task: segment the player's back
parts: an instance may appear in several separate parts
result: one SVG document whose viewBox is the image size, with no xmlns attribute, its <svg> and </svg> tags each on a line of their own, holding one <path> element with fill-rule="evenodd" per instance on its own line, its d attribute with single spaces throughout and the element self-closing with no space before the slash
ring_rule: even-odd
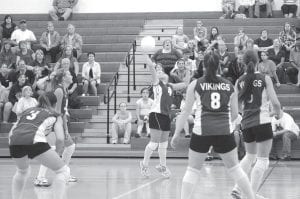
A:
<svg viewBox="0 0 300 199">
<path fill-rule="evenodd" d="M 266 86 L 265 75 L 262 74 L 258 72 L 257 72 L 253 74 L 255 75 L 255 76 L 252 82 L 252 94 L 251 94 L 249 99 L 248 100 L 244 100 L 243 105 L 243 112 L 242 127 L 243 129 L 248 128 L 262 124 L 269 123 L 270 123 L 271 119 L 269 113 L 270 102 L 267 93 Z M 237 86 L 239 93 L 243 93 L 246 88 L 245 82 L 247 75 L 246 77 L 246 74 L 239 78 Z"/>
<path fill-rule="evenodd" d="M 234 91 L 233 85 L 227 80 L 218 76 L 218 83 L 213 83 L 207 82 L 205 76 L 197 80 L 195 88 L 195 92 L 197 107 L 194 127 L 193 132 L 199 135 L 219 135 L 230 134 L 232 131 L 231 119 L 230 104 L 231 100 L 231 96 Z"/>
</svg>

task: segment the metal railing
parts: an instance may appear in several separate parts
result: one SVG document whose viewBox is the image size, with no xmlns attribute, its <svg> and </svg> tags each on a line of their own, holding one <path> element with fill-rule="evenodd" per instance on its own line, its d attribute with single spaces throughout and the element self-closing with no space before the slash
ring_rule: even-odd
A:
<svg viewBox="0 0 300 199">
<path fill-rule="evenodd" d="M 135 78 L 136 74 L 135 61 L 136 45 L 136 39 L 132 44 L 132 55 L 131 53 L 131 49 L 127 54 L 125 62 L 126 66 L 128 69 L 128 73 L 127 90 L 128 88 L 127 95 L 127 101 L 130 102 L 130 69 L 131 63 L 133 66 L 133 89 L 136 90 L 136 82 Z"/>
</svg>

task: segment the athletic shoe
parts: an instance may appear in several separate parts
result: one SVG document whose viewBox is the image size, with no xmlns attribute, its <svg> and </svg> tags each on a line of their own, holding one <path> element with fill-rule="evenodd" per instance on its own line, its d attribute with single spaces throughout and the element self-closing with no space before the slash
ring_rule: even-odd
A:
<svg viewBox="0 0 300 199">
<path fill-rule="evenodd" d="M 208 155 L 205 159 L 205 161 L 211 161 L 215 158 L 212 156 Z"/>
<path fill-rule="evenodd" d="M 49 183 L 47 178 L 36 178 L 34 181 L 34 185 L 38 187 L 48 187 L 52 184 Z"/>
<path fill-rule="evenodd" d="M 239 191 L 235 190 L 234 189 L 231 193 L 231 198 L 234 199 L 242 199 L 241 193 Z"/>
<path fill-rule="evenodd" d="M 163 166 L 159 164 L 160 165 L 158 165 L 155 167 L 158 172 L 161 173 L 162 176 L 166 178 L 170 178 L 171 174 L 170 170 L 165 166 Z"/>
<path fill-rule="evenodd" d="M 71 175 L 68 181 L 69 182 L 77 182 L 78 180 L 76 177 L 72 176 Z"/>
<path fill-rule="evenodd" d="M 189 138 L 192 137 L 188 134 L 189 135 L 185 135 L 185 138 Z"/>
<path fill-rule="evenodd" d="M 265 197 L 258 194 L 256 194 L 256 199 L 269 199 Z"/>
<path fill-rule="evenodd" d="M 142 160 L 141 162 L 140 160 L 140 169 L 141 175 L 147 178 L 151 177 L 150 176 L 150 174 L 149 167 L 144 165 Z"/>
</svg>

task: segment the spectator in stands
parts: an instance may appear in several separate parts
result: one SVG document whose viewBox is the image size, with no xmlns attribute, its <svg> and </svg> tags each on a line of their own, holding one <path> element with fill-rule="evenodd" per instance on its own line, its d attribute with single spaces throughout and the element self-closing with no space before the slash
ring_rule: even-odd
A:
<svg viewBox="0 0 300 199">
<path fill-rule="evenodd" d="M 129 144 L 130 140 L 131 132 L 131 123 L 132 117 L 131 112 L 127 110 L 127 104 L 124 102 L 123 102 L 119 104 L 119 106 L 120 110 L 113 116 L 112 121 L 113 122 L 112 127 L 112 143 L 115 144 L 118 142 L 118 135 L 122 133 L 124 133 L 124 137 L 123 142 L 125 144 Z"/>
<path fill-rule="evenodd" d="M 150 98 L 149 97 L 149 92 L 148 88 L 143 88 L 141 91 L 142 98 L 138 99 L 136 102 L 136 107 L 137 125 L 137 132 L 136 137 L 141 137 L 141 134 L 144 126 L 146 128 L 147 136 L 150 136 L 149 119 L 149 115 L 153 102 L 154 101 Z"/>
<path fill-rule="evenodd" d="M 272 15 L 272 4 L 273 0 L 255 0 L 254 11 L 254 18 L 259 18 L 261 15 L 261 10 L 266 10 L 266 14 L 268 18 L 272 17 L 273 13 Z"/>
<path fill-rule="evenodd" d="M 186 49 L 192 52 L 192 54 L 189 58 L 192 60 L 193 60 L 197 59 L 198 55 L 197 51 L 198 53 L 198 51 L 196 43 L 194 40 L 189 40 L 187 44 L 187 48 Z"/>
<path fill-rule="evenodd" d="M 84 63 L 83 66 L 82 70 L 83 86 L 83 96 L 87 95 L 88 93 L 89 86 L 90 86 L 94 95 L 97 96 L 97 88 L 100 85 L 101 81 L 100 76 L 101 78 L 101 67 L 99 63 L 97 62 L 95 62 L 95 53 L 93 52 L 89 52 L 88 54 L 87 52 L 88 62 Z"/>
<path fill-rule="evenodd" d="M 0 53 L 0 65 L 5 64 L 6 64 L 9 69 L 15 69 L 16 67 L 16 56 L 12 51 L 11 47 L 12 43 L 11 40 L 4 40 L 3 42 L 3 46 Z"/>
<path fill-rule="evenodd" d="M 73 56 L 72 50 L 72 46 L 66 46 L 66 47 L 61 57 L 57 62 L 55 66 L 55 69 L 60 67 L 61 63 L 64 58 L 68 58 L 70 61 L 70 70 L 76 74 L 77 76 L 79 73 L 79 64 L 77 58 Z"/>
<path fill-rule="evenodd" d="M 53 8 L 49 12 L 51 18 L 56 21 L 60 20 L 61 21 L 68 20 L 72 13 L 73 9 L 73 8 L 78 2 L 78 0 L 53 0 L 53 4 L 52 2 Z"/>
<path fill-rule="evenodd" d="M 222 7 L 223 15 L 219 18 L 222 19 L 232 19 L 234 18 L 235 10 L 235 0 L 222 0 Z"/>
<path fill-rule="evenodd" d="M 182 57 L 182 56 L 178 51 L 174 49 L 172 45 L 172 41 L 169 39 L 167 39 L 163 41 L 163 48 L 155 52 L 153 56 L 152 57 L 152 61 L 156 63 L 156 64 L 160 63 L 161 64 L 164 71 L 167 75 L 170 75 L 170 71 L 174 68 L 176 61 Z"/>
<path fill-rule="evenodd" d="M 8 102 L 8 98 L 9 92 L 13 84 L 12 80 L 10 79 L 9 72 L 10 72 L 6 64 L 2 64 L 0 68 L 0 121 L 2 121 L 2 110 L 6 102 Z"/>
<path fill-rule="evenodd" d="M 285 69 L 286 69 L 284 65 L 285 59 L 285 52 L 283 51 L 281 47 L 281 42 L 280 44 L 279 39 L 274 39 L 273 44 L 273 48 L 268 50 L 269 58 L 271 60 L 275 63 L 277 70 L 276 70 L 280 83 L 286 83 L 285 73 Z"/>
<path fill-rule="evenodd" d="M 264 30 L 261 31 L 261 36 L 254 41 L 255 48 L 259 49 L 258 50 L 258 55 L 261 61 L 261 52 L 263 51 L 267 51 L 272 48 L 273 48 L 273 41 L 272 39 L 268 37 L 268 31 L 264 29 Z"/>
<path fill-rule="evenodd" d="M 20 41 L 19 43 L 19 47 L 20 51 L 16 53 L 17 59 L 16 57 L 16 61 L 18 64 L 19 60 L 24 60 L 26 65 L 31 66 L 32 66 L 33 63 L 35 58 L 35 55 L 33 50 L 27 48 L 27 46 L 26 41 Z"/>
<path fill-rule="evenodd" d="M 263 74 L 270 76 L 274 84 L 278 87 L 280 86 L 280 84 L 276 71 L 276 67 L 275 63 L 271 60 L 269 60 L 269 55 L 267 51 L 262 51 L 261 54 L 262 63 L 261 61 L 258 65 L 258 71 Z"/>
<path fill-rule="evenodd" d="M 3 117 L 3 122 L 6 123 L 7 123 L 10 117 L 12 109 L 15 103 L 21 98 L 22 88 L 27 85 L 26 82 L 26 78 L 25 74 L 19 74 L 18 78 L 18 82 L 15 83 L 12 87 L 9 93 L 8 99 L 8 103 L 7 101 L 4 106 Z"/>
<path fill-rule="evenodd" d="M 192 56 L 192 51 L 191 51 L 187 49 L 183 49 L 182 52 L 183 56 L 182 60 L 183 59 L 185 63 L 185 68 L 190 71 L 190 73 L 191 77 L 192 77 L 194 73 L 195 73 L 197 69 L 196 64 L 196 60 L 194 60 L 190 59 L 191 54 Z M 175 71 L 173 70 L 178 69 L 178 65 L 177 67 L 178 62 L 176 62 L 175 66 L 172 71 Z"/>
<path fill-rule="evenodd" d="M 43 51 L 45 55 L 50 54 L 51 58 L 51 62 L 54 63 L 57 61 L 57 55 L 59 54 L 60 50 L 60 36 L 58 32 L 54 30 L 54 26 L 52 22 L 48 22 L 47 29 L 47 31 L 43 32 L 41 37 L 40 40 L 40 44 Z"/>
<path fill-rule="evenodd" d="M 19 25 L 19 29 L 17 29 L 13 32 L 11 36 L 11 40 L 15 42 L 15 45 L 19 45 L 20 40 L 21 41 L 25 41 L 28 49 L 31 49 L 33 44 L 36 42 L 36 38 L 33 32 L 32 31 L 27 29 L 27 24 L 25 19 L 21 19 Z"/>
<path fill-rule="evenodd" d="M 238 6 L 239 13 L 244 14 L 248 17 L 253 18 L 254 14 L 253 15 L 254 9 L 255 0 L 238 0 L 239 8 Z"/>
<path fill-rule="evenodd" d="M 213 50 L 218 49 L 218 42 L 219 38 L 218 37 L 219 35 L 219 31 L 217 27 L 212 27 L 210 33 L 209 41 L 210 45 L 211 46 L 207 47 Z"/>
<path fill-rule="evenodd" d="M 38 68 L 39 68 L 41 73 L 41 77 L 44 77 L 49 75 L 52 69 L 51 68 L 47 62 L 45 58 L 44 52 L 40 49 L 38 49 L 35 53 L 35 60 L 32 64 L 33 68 L 37 69 Z"/>
<path fill-rule="evenodd" d="M 238 53 L 238 51 L 245 50 L 246 46 L 246 43 L 249 38 L 245 33 L 243 28 L 240 28 L 239 31 L 238 36 L 237 34 L 234 38 L 234 50 L 236 57 Z"/>
<path fill-rule="evenodd" d="M 291 18 L 296 17 L 299 1 L 297 0 L 283 0 L 283 3 L 281 7 L 281 10 L 285 18 Z"/>
<path fill-rule="evenodd" d="M 198 20 L 196 26 L 193 30 L 194 36 L 194 38 L 197 43 L 198 50 L 203 46 L 203 42 L 207 37 L 207 28 L 203 26 L 203 25 L 202 21 Z"/>
<path fill-rule="evenodd" d="M 271 159 L 278 159 L 278 156 L 275 150 L 277 144 L 279 140 L 282 140 L 282 146 L 281 151 L 282 155 L 279 159 L 286 160 L 291 160 L 291 146 L 292 142 L 296 140 L 299 135 L 299 128 L 290 114 L 283 112 L 283 116 L 278 120 L 274 117 L 272 119 L 272 123 L 271 121 L 273 132 L 274 137 L 273 141 L 273 145 L 272 150 L 270 156 Z"/>
<path fill-rule="evenodd" d="M 227 77 L 232 83 L 234 86 L 235 84 L 239 77 L 240 77 L 244 74 L 245 70 L 244 69 L 245 67 L 243 61 L 243 55 L 244 55 L 243 51 L 239 51 L 236 58 L 229 64 Z"/>
<path fill-rule="evenodd" d="M 184 34 L 183 29 L 183 27 L 182 26 L 178 26 L 176 31 L 175 35 L 172 36 L 172 43 L 174 48 L 176 49 L 180 52 L 187 47 L 187 44 L 189 40 L 188 36 Z"/>
<path fill-rule="evenodd" d="M 219 61 L 220 69 L 219 74 L 225 77 L 227 77 L 228 73 L 228 69 L 230 61 L 229 60 L 229 55 L 227 51 L 227 48 L 225 42 L 219 42 L 219 46 L 217 51 L 216 53 L 219 57 Z"/>
<path fill-rule="evenodd" d="M 289 61 L 289 57 L 291 49 L 293 48 L 296 42 L 296 32 L 291 28 L 291 24 L 288 22 L 286 22 L 283 29 L 284 30 L 279 33 L 279 39 L 282 44 L 282 48 L 285 52 L 285 61 L 287 62 Z"/>
<path fill-rule="evenodd" d="M 67 30 L 67 34 L 63 36 L 62 40 L 61 41 L 61 49 L 64 50 L 65 50 L 67 46 L 71 46 L 72 48 L 72 53 L 75 58 L 79 59 L 80 55 L 81 57 L 83 41 L 81 36 L 77 33 L 75 31 L 75 26 L 71 24 L 68 24 Z"/>
<path fill-rule="evenodd" d="M 13 83 L 17 82 L 18 78 L 21 74 L 23 74 L 25 75 L 26 83 L 30 85 L 32 85 L 34 81 L 35 77 L 35 76 L 32 70 L 28 70 L 24 60 L 19 60 L 19 62 L 17 64 L 17 69 L 15 71 L 13 70 L 9 73 L 11 79 Z"/>
<path fill-rule="evenodd" d="M 4 21 L 1 25 L 2 29 L 2 41 L 5 40 L 10 40 L 11 38 L 11 36 L 13 32 L 17 27 L 15 23 L 14 23 L 12 18 L 11 15 L 7 15 L 4 17 Z"/>
<path fill-rule="evenodd" d="M 244 52 L 248 50 L 253 50 L 258 51 L 258 47 L 254 45 L 254 40 L 250 38 L 246 41 L 246 47 L 244 51 Z"/>
<path fill-rule="evenodd" d="M 22 89 L 22 95 L 20 99 L 16 102 L 13 110 L 16 114 L 19 119 L 20 117 L 20 115 L 26 110 L 33 107 L 36 107 L 38 103 L 36 99 L 32 97 L 33 91 L 32 93 L 32 88 L 29 86 L 24 86 Z"/>
<path fill-rule="evenodd" d="M 295 46 L 291 49 L 290 56 L 289 60 L 290 60 L 291 65 L 297 69 L 298 71 L 297 86 L 300 86 L 300 40 L 297 40 Z"/>
</svg>

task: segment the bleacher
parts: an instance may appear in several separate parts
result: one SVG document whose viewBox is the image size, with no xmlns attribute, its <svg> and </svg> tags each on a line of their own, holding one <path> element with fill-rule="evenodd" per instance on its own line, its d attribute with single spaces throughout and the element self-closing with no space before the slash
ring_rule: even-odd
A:
<svg viewBox="0 0 300 199">
<path fill-rule="evenodd" d="M 68 23 L 74 24 L 78 33 L 82 35 L 83 39 L 83 52 L 96 51 L 96 60 L 100 62 L 102 68 L 101 85 L 98 91 L 98 96 L 92 96 L 80 97 L 83 104 L 83 108 L 70 110 L 71 117 L 70 130 L 71 135 L 75 138 L 78 146 L 74 156 L 120 156 L 124 157 L 131 156 L 138 157 L 142 156 L 144 147 L 147 143 L 149 138 L 136 138 L 132 137 L 131 145 L 116 145 L 106 144 L 107 132 L 106 128 L 107 116 L 107 107 L 103 100 L 108 84 L 114 76 L 115 72 L 119 72 L 119 80 L 117 90 L 117 105 L 122 101 L 127 101 L 127 69 L 125 65 L 125 58 L 131 47 L 132 41 L 137 40 L 136 65 L 136 80 L 137 90 L 132 89 L 132 65 L 131 68 L 131 87 L 130 102 L 128 102 L 128 107 L 135 119 L 135 102 L 140 96 L 140 89 L 150 84 L 150 76 L 147 70 L 144 66 L 145 61 L 141 59 L 140 46 L 140 39 L 145 35 L 153 35 L 156 39 L 157 48 L 161 48 L 162 42 L 165 38 L 170 38 L 175 32 L 178 25 L 183 25 L 185 34 L 192 38 L 192 29 L 195 25 L 197 20 L 201 19 L 208 30 L 213 26 L 219 27 L 220 32 L 225 38 L 229 51 L 233 51 L 233 38 L 238 31 L 239 27 L 244 27 L 246 34 L 254 39 L 258 38 L 262 29 L 268 29 L 271 38 L 276 38 L 281 30 L 286 19 L 278 18 L 251 19 L 241 20 L 219 20 L 220 12 L 195 12 L 187 13 L 184 12 L 180 13 L 125 13 L 113 14 L 109 13 L 93 14 L 73 14 L 71 21 L 61 22 L 54 23 L 55 28 L 61 35 L 65 34 Z M 300 112 L 299 107 L 300 89 L 292 85 L 282 85 L 277 91 L 280 100 L 285 107 L 286 111 L 292 114 L 297 122 L 300 123 Z M 28 28 L 34 31 L 38 39 L 44 30 L 48 19 L 47 15 L 35 14 L 37 15 L 12 15 L 16 22 L 24 17 L 28 22 Z M 0 156 L 7 156 L 7 136 L 12 124 L 0 124 Z M 181 148 L 179 152 L 170 151 L 170 156 L 177 157 L 186 157 L 186 153 L 189 140 L 182 137 Z M 293 146 L 293 157 L 300 158 L 300 141 L 296 141 Z M 292 24 L 298 27 L 300 26 L 299 20 L 293 19 L 288 19 Z M 83 62 L 87 60 L 85 53 L 80 59 L 80 70 L 81 72 Z M 114 104 L 111 101 L 110 108 L 110 123 L 112 118 Z M 136 130 L 136 125 L 133 125 L 133 135 Z M 275 16 L 281 16 L 279 12 L 275 12 Z"/>
</svg>

